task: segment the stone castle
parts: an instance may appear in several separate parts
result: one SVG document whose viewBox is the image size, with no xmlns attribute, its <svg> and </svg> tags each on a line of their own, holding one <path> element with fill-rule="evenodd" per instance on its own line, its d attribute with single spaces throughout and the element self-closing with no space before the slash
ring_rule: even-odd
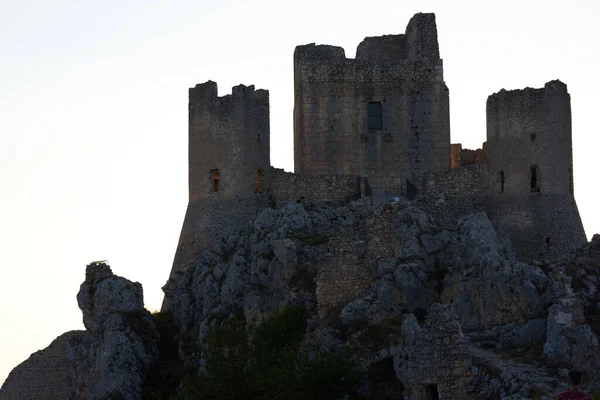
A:
<svg viewBox="0 0 600 400">
<path fill-rule="evenodd" d="M 216 83 L 209 81 L 189 90 L 189 202 L 172 271 L 190 266 L 205 251 L 217 252 L 230 234 L 244 226 L 264 207 L 276 207 L 289 202 L 299 202 L 307 206 L 337 206 L 358 200 L 375 205 L 435 194 L 443 199 L 449 215 L 458 216 L 476 211 L 486 211 L 498 231 L 510 238 L 514 252 L 520 260 L 548 259 L 572 252 L 587 241 L 574 198 L 570 98 L 566 85 L 559 81 L 548 82 L 542 89 L 502 90 L 488 97 L 487 104 L 487 140 L 479 150 L 468 150 L 450 142 L 449 92 L 444 79 L 434 14 L 416 14 L 409 22 L 404 34 L 365 38 L 358 46 L 355 59 L 347 58 L 342 47 L 310 44 L 296 47 L 294 54 L 294 150 L 295 174 L 270 166 L 269 92 L 244 85 L 234 87 L 231 94 L 219 98 Z"/>
</svg>

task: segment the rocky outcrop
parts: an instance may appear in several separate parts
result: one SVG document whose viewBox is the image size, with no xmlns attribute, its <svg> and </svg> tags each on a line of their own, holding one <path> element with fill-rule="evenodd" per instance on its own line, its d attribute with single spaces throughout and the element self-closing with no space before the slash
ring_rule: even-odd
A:
<svg viewBox="0 0 600 400">
<path fill-rule="evenodd" d="M 565 386 L 563 377 L 541 373 L 534 376 L 534 382 L 527 382 L 528 368 L 567 368 L 574 365 L 589 365 L 590 373 L 599 369 L 583 355 L 595 350 L 595 336 L 583 318 L 575 328 L 559 325 L 554 318 L 556 305 L 567 296 L 584 297 L 596 292 L 586 284 L 574 292 L 572 259 L 564 265 L 526 264 L 517 261 L 504 235 L 497 233 L 486 214 L 481 212 L 465 216 L 452 224 L 443 213 L 430 213 L 418 200 L 374 208 L 357 203 L 337 208 L 305 208 L 299 204 L 291 204 L 278 210 L 266 209 L 243 230 L 228 238 L 229 248 L 205 258 L 192 268 L 176 272 L 164 288 L 177 324 L 183 331 L 197 331 L 200 343 L 216 322 L 237 310 L 242 310 L 247 320 L 256 322 L 268 318 L 269 313 L 288 304 L 300 305 L 313 312 L 308 334 L 329 345 L 351 347 L 358 364 L 367 371 L 384 367 L 393 356 L 398 384 L 409 394 L 420 396 L 435 390 L 445 398 L 464 398 L 468 393 L 491 396 L 525 396 L 539 389 L 550 394 Z M 596 257 L 591 244 L 585 254 L 587 265 Z M 572 344 L 562 347 L 560 336 L 570 336 Z M 585 282 L 593 282 L 592 272 L 585 272 Z M 198 354 L 183 354 L 191 363 Z M 541 364 L 532 365 L 534 359 Z"/>
<path fill-rule="evenodd" d="M 168 327 L 160 332 L 171 332 L 169 355 L 158 354 L 159 335 L 149 313 L 143 309 L 142 286 L 113 275 L 107 264 L 91 263 L 77 297 L 86 331 L 61 339 L 32 359 L 49 359 L 45 354 L 56 354 L 57 383 L 48 393 L 68 393 L 73 399 L 140 398 L 149 373 L 161 377 L 162 359 L 174 362 L 177 370 L 206 372 L 207 359 L 204 345 L 211 334 L 228 319 L 241 320 L 251 328 L 269 320 L 275 311 L 299 307 L 307 319 L 301 335 L 310 353 L 310 344 L 337 351 L 349 350 L 353 364 L 365 376 L 358 393 L 373 398 L 393 398 L 397 392 L 416 398 L 541 398 L 554 395 L 565 387 L 565 371 L 572 367 L 582 368 L 589 377 L 600 373 L 598 336 L 600 332 L 600 296 L 596 288 L 600 279 L 600 235 L 574 255 L 553 264 L 538 262 L 529 265 L 516 260 L 506 236 L 496 230 L 485 213 L 478 212 L 455 219 L 443 212 L 444 202 L 419 199 L 374 208 L 358 201 L 343 207 L 313 208 L 294 203 L 277 209 L 265 208 L 244 228 L 228 236 L 220 249 L 200 252 L 192 266 L 174 272 L 164 288 Z M 27 377 L 30 387 L 40 388 L 47 376 L 37 380 L 27 362 L 15 370 L 0 392 L 1 399 L 37 398 L 8 396 L 21 388 L 19 382 Z M 177 393 L 181 382 L 172 382 L 169 393 Z"/>
<path fill-rule="evenodd" d="M 600 356 L 598 340 L 591 328 L 586 322 L 582 304 L 577 298 L 561 299 L 559 303 L 551 306 L 547 320 L 547 338 L 543 348 L 544 354 L 552 364 L 570 368 L 577 368 L 585 372 L 592 373 L 598 370 L 600 366 Z"/>
<path fill-rule="evenodd" d="M 158 355 L 158 333 L 149 313 L 144 309 L 142 288 L 140 284 L 131 282 L 124 278 L 113 275 L 106 264 L 89 265 L 86 280 L 81 286 L 77 298 L 78 304 L 83 313 L 83 317 L 86 333 L 79 342 L 72 346 L 69 353 L 72 368 L 73 384 L 73 394 L 76 399 L 103 399 L 117 397 L 128 400 L 141 399 L 146 374 L 151 364 Z"/>
<path fill-rule="evenodd" d="M 94 263 L 87 266 L 86 280 L 81 286 L 77 299 L 82 312 L 86 331 L 69 332 L 56 339 L 48 348 L 36 353 L 13 371 L 0 390 L 0 400 L 43 400 L 72 399 L 76 400 L 111 399 L 137 400 L 142 398 L 142 388 L 149 366 L 157 356 L 158 334 L 149 313 L 143 307 L 142 285 L 114 275 L 106 263 Z"/>
</svg>

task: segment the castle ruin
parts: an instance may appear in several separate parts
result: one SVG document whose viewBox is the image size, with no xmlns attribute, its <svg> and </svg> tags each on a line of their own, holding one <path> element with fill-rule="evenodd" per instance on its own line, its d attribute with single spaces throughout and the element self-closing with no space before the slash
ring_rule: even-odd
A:
<svg viewBox="0 0 600 400">
<path fill-rule="evenodd" d="M 542 89 L 504 90 L 489 96 L 487 103 L 487 140 L 479 150 L 468 150 L 450 142 L 449 91 L 444 81 L 434 14 L 416 14 L 409 22 L 404 34 L 365 38 L 358 46 L 355 59 L 347 58 L 342 47 L 310 44 L 296 47 L 294 54 L 294 150 L 295 174 L 270 166 L 269 92 L 244 85 L 234 87 L 230 95 L 218 97 L 216 82 L 209 81 L 189 90 L 189 202 L 173 266 L 177 270 L 192 265 L 204 251 L 217 251 L 230 234 L 244 226 L 264 207 L 277 207 L 288 202 L 301 202 L 306 205 L 335 206 L 358 200 L 375 205 L 435 193 L 443 196 L 449 215 L 458 216 L 476 211 L 486 211 L 498 229 L 510 238 L 517 258 L 525 261 L 534 258 L 550 259 L 572 252 L 587 241 L 574 198 L 572 155 L 570 97 L 565 84 L 559 81 L 548 82 Z"/>
</svg>

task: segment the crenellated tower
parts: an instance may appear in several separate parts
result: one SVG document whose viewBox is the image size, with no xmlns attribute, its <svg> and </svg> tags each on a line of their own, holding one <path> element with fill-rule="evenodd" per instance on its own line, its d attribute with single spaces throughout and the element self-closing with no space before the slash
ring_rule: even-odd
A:
<svg viewBox="0 0 600 400">
<path fill-rule="evenodd" d="M 267 90 L 255 90 L 253 86 L 233 86 L 232 94 L 218 98 L 216 82 L 209 81 L 189 89 L 189 200 L 194 201 L 202 199 L 254 199 L 257 193 L 264 192 L 268 177 L 270 164 L 269 113 L 269 95 Z"/>
<path fill-rule="evenodd" d="M 193 263 L 202 251 L 219 251 L 222 241 L 253 218 L 257 210 L 267 204 L 270 181 L 269 94 L 267 90 L 255 90 L 253 86 L 233 86 L 231 94 L 219 98 L 216 83 L 209 81 L 189 89 L 189 201 L 172 270 L 184 268 Z"/>
</svg>

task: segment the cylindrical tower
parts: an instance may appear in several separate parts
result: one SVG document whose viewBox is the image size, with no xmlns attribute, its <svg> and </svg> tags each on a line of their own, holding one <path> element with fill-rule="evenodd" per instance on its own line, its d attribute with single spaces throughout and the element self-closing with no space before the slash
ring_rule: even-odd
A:
<svg viewBox="0 0 600 400">
<path fill-rule="evenodd" d="M 548 82 L 543 89 L 503 90 L 490 96 L 487 102 L 487 135 L 490 172 L 497 175 L 496 188 L 498 192 L 523 195 L 531 193 L 556 194 L 573 194 L 571 122 L 570 97 L 565 84 L 559 81 Z"/>
<path fill-rule="evenodd" d="M 491 196 L 491 213 L 496 224 L 510 235 L 518 257 L 525 260 L 551 258 L 574 250 L 585 242 L 585 235 L 573 194 L 573 168 L 570 97 L 565 84 L 559 81 L 550 81 L 542 89 L 503 90 L 490 96 L 487 101 L 487 155 L 489 163 Z"/>
</svg>

